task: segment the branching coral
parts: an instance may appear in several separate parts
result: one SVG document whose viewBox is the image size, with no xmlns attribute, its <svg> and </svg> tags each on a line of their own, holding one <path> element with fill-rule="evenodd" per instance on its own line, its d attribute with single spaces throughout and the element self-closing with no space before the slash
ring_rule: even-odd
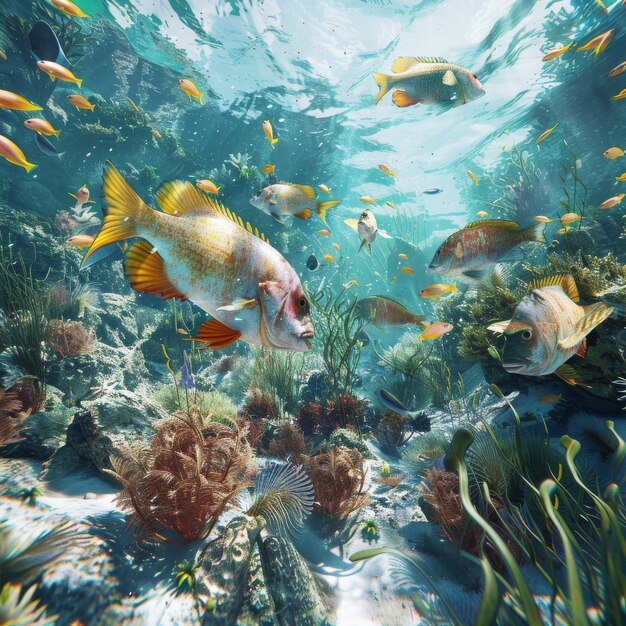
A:
<svg viewBox="0 0 626 626">
<path fill-rule="evenodd" d="M 323 427 L 330 430 L 334 430 L 340 428 L 353 427 L 358 431 L 365 420 L 365 413 L 367 406 L 367 402 L 351 394 L 342 394 L 336 396 L 328 401 L 324 406 L 321 422 Z"/>
<path fill-rule="evenodd" d="M 366 471 L 363 466 L 363 458 L 356 450 L 340 447 L 336 447 L 325 453 L 320 453 L 309 458 L 307 466 L 315 492 L 315 510 L 340 520 L 344 520 L 352 514 L 368 504 L 370 500 L 365 488 Z"/>
<path fill-rule="evenodd" d="M 300 463 L 303 455 L 306 454 L 306 443 L 303 435 L 298 426 L 291 424 L 285 424 L 281 426 L 279 438 L 271 442 L 268 448 L 268 452 L 270 455 L 292 460 L 296 463 Z"/>
<path fill-rule="evenodd" d="M 52 349 L 57 355 L 63 358 L 77 356 L 90 353 L 96 348 L 97 340 L 92 329 L 87 329 L 81 322 L 76 321 L 51 320 L 48 325 L 45 339 L 46 345 Z"/>
<path fill-rule="evenodd" d="M 253 420 L 279 420 L 281 415 L 271 394 L 264 391 L 255 390 L 245 403 L 243 407 L 240 411 L 240 416 L 246 419 Z"/>
<path fill-rule="evenodd" d="M 320 424 L 320 419 L 322 408 L 319 403 L 311 402 L 302 406 L 298 412 L 296 419 L 297 423 L 301 430 L 305 435 L 309 435 L 313 434 Z"/>
<path fill-rule="evenodd" d="M 411 437 L 413 433 L 407 418 L 397 413 L 387 410 L 376 426 L 376 434 L 377 438 L 381 444 L 390 447 L 399 447 L 405 444 Z"/>
<path fill-rule="evenodd" d="M 131 513 L 131 524 L 142 531 L 144 537 L 172 541 L 177 536 L 188 542 L 207 537 L 221 515 L 247 485 L 256 470 L 252 451 L 245 435 L 234 423 L 230 426 L 215 422 L 204 423 L 197 410 L 158 422 L 157 432 L 148 448 L 128 448 L 112 460 L 114 471 L 110 473 L 122 483 L 124 489 L 117 498 L 120 508 Z"/>
</svg>

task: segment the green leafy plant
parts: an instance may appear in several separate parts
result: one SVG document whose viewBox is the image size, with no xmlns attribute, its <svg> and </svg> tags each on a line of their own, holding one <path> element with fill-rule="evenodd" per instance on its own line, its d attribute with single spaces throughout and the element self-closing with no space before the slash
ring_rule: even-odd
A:
<svg viewBox="0 0 626 626">
<path fill-rule="evenodd" d="M 192 561 L 186 560 L 177 565 L 175 576 L 175 579 L 177 588 L 181 589 L 185 588 L 192 589 L 195 584 L 195 575 L 199 567 Z"/>
</svg>

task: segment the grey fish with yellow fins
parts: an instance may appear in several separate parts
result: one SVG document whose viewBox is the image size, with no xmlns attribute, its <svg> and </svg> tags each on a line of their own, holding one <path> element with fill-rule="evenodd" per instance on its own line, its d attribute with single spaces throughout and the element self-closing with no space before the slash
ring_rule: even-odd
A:
<svg viewBox="0 0 626 626">
<path fill-rule="evenodd" d="M 357 232 L 361 243 L 356 253 L 359 253 L 363 247 L 367 244 L 370 255 L 372 250 L 371 245 L 375 240 L 377 235 L 388 239 L 392 237 L 385 231 L 378 228 L 377 221 L 375 216 L 372 211 L 366 208 L 361 214 L 358 220 L 353 218 L 345 219 L 344 223 Z"/>
<path fill-rule="evenodd" d="M 518 305 L 511 319 L 507 322 L 504 331 L 506 342 L 502 357 L 502 365 L 506 371 L 527 376 L 541 376 L 555 373 L 571 384 L 575 383 L 570 376 L 571 368 L 563 365 L 575 354 L 583 355 L 586 347 L 585 338 L 592 330 L 607 319 L 613 312 L 612 308 L 602 303 L 580 306 L 577 286 L 571 275 L 558 275 L 530 282 L 529 292 Z M 567 376 L 562 373 L 568 371 Z"/>
<path fill-rule="evenodd" d="M 436 57 L 412 57 L 400 56 L 392 64 L 392 74 L 372 73 L 379 87 L 379 92 L 375 101 L 376 105 L 390 89 L 395 89 L 392 98 L 394 103 L 399 107 L 406 107 L 416 104 L 428 104 L 451 103 L 455 106 L 461 105 L 478 98 L 485 94 L 484 88 L 474 73 L 458 65 L 452 64 L 442 58 Z"/>
<path fill-rule="evenodd" d="M 310 315 L 310 307 L 296 272 L 284 257 L 268 243 L 264 236 L 243 221 L 215 199 L 199 192 L 190 182 L 176 181 L 164 184 L 156 195 L 162 212 L 156 211 L 145 204 L 111 163 L 107 163 L 103 176 L 103 192 L 105 215 L 101 229 L 83 261 L 83 267 L 93 254 L 106 245 L 137 237 L 143 239 L 130 246 L 125 260 L 127 277 L 136 291 L 168 298 L 188 299 L 215 318 L 201 325 L 194 340 L 206 343 L 208 348 L 222 348 L 240 339 L 253 344 L 262 344 L 272 348 L 301 351 L 309 351 L 314 333 Z"/>
<path fill-rule="evenodd" d="M 423 329 L 428 327 L 424 316 L 413 313 L 400 303 L 390 298 L 383 296 L 368 296 L 358 301 L 355 306 L 355 309 L 360 318 L 369 323 L 379 326 L 387 326 L 385 325 L 398 326 L 412 324 L 419 326 Z"/>
<path fill-rule="evenodd" d="M 308 220 L 312 215 L 314 211 L 322 221 L 326 224 L 326 212 L 340 203 L 339 201 L 316 202 L 317 194 L 311 186 L 288 183 L 277 183 L 266 187 L 260 190 L 250 199 L 250 203 L 281 223 L 284 216 L 291 215 L 303 220 Z"/>
<path fill-rule="evenodd" d="M 436 252 L 428 268 L 428 273 L 457 277 L 471 281 L 482 281 L 497 263 L 511 260 L 511 254 L 518 245 L 527 242 L 546 242 L 544 235 L 545 223 L 539 223 L 521 230 L 518 223 L 507 220 L 488 219 L 474 222 L 448 237 Z"/>
</svg>

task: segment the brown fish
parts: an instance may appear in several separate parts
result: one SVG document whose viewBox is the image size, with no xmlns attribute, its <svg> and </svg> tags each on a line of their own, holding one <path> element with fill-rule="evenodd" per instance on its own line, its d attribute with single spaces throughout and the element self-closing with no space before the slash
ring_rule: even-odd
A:
<svg viewBox="0 0 626 626">
<path fill-rule="evenodd" d="M 425 323 L 425 317 L 411 312 L 406 307 L 392 299 L 382 296 L 369 296 L 358 301 L 356 305 L 356 310 L 361 318 L 377 326 L 386 326 L 384 325 L 397 326 L 411 324 L 417 325 L 424 329 L 429 325 Z"/>
</svg>

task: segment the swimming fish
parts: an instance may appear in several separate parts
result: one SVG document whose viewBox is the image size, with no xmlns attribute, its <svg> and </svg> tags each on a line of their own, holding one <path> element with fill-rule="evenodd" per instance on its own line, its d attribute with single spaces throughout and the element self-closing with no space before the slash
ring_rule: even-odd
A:
<svg viewBox="0 0 626 626">
<path fill-rule="evenodd" d="M 539 403 L 542 404 L 552 404 L 562 399 L 562 394 L 552 393 L 542 395 L 539 399 Z"/>
<path fill-rule="evenodd" d="M 358 233 L 360 241 L 361 242 L 357 253 L 367 244 L 370 255 L 371 253 L 371 245 L 379 234 L 384 238 L 392 238 L 386 231 L 378 229 L 376 217 L 370 209 L 366 209 L 361 214 L 358 220 L 352 218 L 344 220 L 344 223 Z"/>
<path fill-rule="evenodd" d="M 328 236 L 331 234 L 331 231 L 327 229 L 322 229 L 317 232 L 321 235 Z"/>
<path fill-rule="evenodd" d="M 414 274 L 414 270 L 411 268 L 407 266 L 406 267 L 402 267 L 400 270 L 400 272 L 408 275 L 412 275 Z"/>
<path fill-rule="evenodd" d="M 66 406 L 70 407 L 73 405 L 74 401 L 74 396 L 71 386 L 63 396 L 62 399 L 62 403 Z"/>
<path fill-rule="evenodd" d="M 613 96 L 612 95 L 612 99 L 617 100 L 626 99 L 626 88 L 625 88 L 617 94 Z"/>
<path fill-rule="evenodd" d="M 553 221 L 552 219 L 542 215 L 537 215 L 532 218 L 534 222 L 543 223 L 550 223 Z"/>
<path fill-rule="evenodd" d="M 381 388 L 379 388 L 376 393 L 379 400 L 384 407 L 393 412 L 406 417 L 412 422 L 413 429 L 418 432 L 429 432 L 431 429 L 431 420 L 427 417 L 423 411 L 410 410 L 399 400 L 393 394 Z"/>
<path fill-rule="evenodd" d="M 262 174 L 268 175 L 275 172 L 275 165 L 271 163 L 267 163 L 263 166 L 262 170 Z"/>
<path fill-rule="evenodd" d="M 74 106 L 78 109 L 84 109 L 94 111 L 96 105 L 89 102 L 84 96 L 77 94 L 72 94 L 67 97 L 68 102 Z"/>
<path fill-rule="evenodd" d="M 307 260 L 306 263 L 307 268 L 311 271 L 314 271 L 319 268 L 319 262 L 317 258 L 314 254 L 311 254 Z"/>
<path fill-rule="evenodd" d="M 319 186 L 318 184 L 318 189 L 325 193 L 329 193 L 333 190 L 324 184 L 320 184 Z"/>
<path fill-rule="evenodd" d="M 202 104 L 204 93 L 200 93 L 198 89 L 194 83 L 190 79 L 185 78 L 178 80 L 178 84 L 181 90 L 188 96 L 190 101 L 195 98 Z"/>
<path fill-rule="evenodd" d="M 624 151 L 618 147 L 611 147 L 603 152 L 602 155 L 604 158 L 612 160 L 620 157 L 624 156 Z"/>
<path fill-rule="evenodd" d="M 615 29 L 611 29 L 595 37 L 582 46 L 578 47 L 577 51 L 594 51 L 594 56 L 599 55 L 609 44 L 617 31 Z"/>
<path fill-rule="evenodd" d="M 50 0 L 54 5 L 62 11 L 69 15 L 76 17 L 86 18 L 91 17 L 85 13 L 75 4 L 69 0 Z"/>
<path fill-rule="evenodd" d="M 326 253 L 323 257 L 323 259 L 329 263 L 333 263 L 334 261 L 333 257 L 331 255 L 327 254 Z"/>
<path fill-rule="evenodd" d="M 43 60 L 37 61 L 37 66 L 44 72 L 49 75 L 52 80 L 57 79 L 66 82 L 74 83 L 80 88 L 82 85 L 82 79 L 78 79 L 69 69 L 55 62 Z"/>
<path fill-rule="evenodd" d="M 201 189 L 201 190 L 211 194 L 218 195 L 221 188 L 221 185 L 219 188 L 213 181 L 206 179 L 200 179 L 202 180 L 197 180 L 195 184 L 197 188 Z"/>
<path fill-rule="evenodd" d="M 419 339 L 423 341 L 426 340 L 433 340 L 438 338 L 452 331 L 454 327 L 452 324 L 444 322 L 438 322 L 429 326 L 419 335 Z"/>
<path fill-rule="evenodd" d="M 368 296 L 356 302 L 355 309 L 361 319 L 376 326 L 399 326 L 413 324 L 425 328 L 427 327 L 424 316 L 413 313 L 403 305 L 393 299 L 383 296 Z"/>
<path fill-rule="evenodd" d="M 51 124 L 45 120 L 40 118 L 31 118 L 24 121 L 24 126 L 34 131 L 47 136 L 55 135 L 58 139 L 61 130 L 55 130 Z"/>
<path fill-rule="evenodd" d="M 626 71 L 626 61 L 623 61 L 616 66 L 610 71 L 608 75 L 609 77 L 613 77 L 618 75 L 625 71 Z"/>
<path fill-rule="evenodd" d="M 95 202 L 90 200 L 90 193 L 88 188 L 84 185 L 80 188 L 79 188 L 76 194 L 69 193 L 70 196 L 76 199 L 77 203 L 72 209 L 75 211 L 81 211 L 84 204 L 92 204 Z"/>
<path fill-rule="evenodd" d="M 386 201 L 385 204 L 391 208 L 394 209 L 396 209 L 396 205 L 389 201 Z"/>
<path fill-rule="evenodd" d="M 557 128 L 558 124 L 558 121 L 554 126 L 548 129 L 539 135 L 539 137 L 535 140 L 535 144 L 537 145 L 541 143 L 543 141 Z"/>
<path fill-rule="evenodd" d="M 559 375 L 559 368 L 575 354 L 583 351 L 585 337 L 597 326 L 610 316 L 614 310 L 602 303 L 580 306 L 577 286 L 572 276 L 568 274 L 554 276 L 532 281 L 529 285 L 529 294 L 525 296 L 518 305 L 504 332 L 506 340 L 502 361 L 503 368 L 510 373 L 532 376 L 539 376 L 555 373 Z M 571 384 L 570 377 L 560 376 Z"/>
<path fill-rule="evenodd" d="M 419 296 L 426 299 L 437 300 L 443 296 L 451 294 L 458 291 L 456 285 L 448 284 L 432 284 L 425 288 L 420 291 Z"/>
<path fill-rule="evenodd" d="M 438 188 L 428 188 L 430 189 L 426 189 L 421 193 L 425 194 L 430 195 L 435 195 L 441 193 L 442 193 L 443 190 Z"/>
<path fill-rule="evenodd" d="M 571 228 L 570 226 L 566 226 L 563 228 L 558 229 L 555 233 L 557 235 L 563 235 L 567 233 Z"/>
<path fill-rule="evenodd" d="M 620 204 L 625 195 L 623 192 L 617 195 L 609 198 L 600 204 L 598 208 L 603 210 L 608 209 Z"/>
<path fill-rule="evenodd" d="M 337 243 L 332 243 L 332 247 L 336 249 L 336 250 L 340 250 L 340 245 Z"/>
<path fill-rule="evenodd" d="M 92 245 L 95 239 L 93 236 L 85 235 L 74 235 L 66 240 L 66 244 L 72 247 L 75 247 L 81 250 Z"/>
<path fill-rule="evenodd" d="M 467 173 L 470 178 L 475 185 L 478 185 L 479 182 L 478 179 L 474 173 L 469 170 L 466 170 Z"/>
<path fill-rule="evenodd" d="M 127 96 L 127 99 L 131 106 L 136 112 L 141 113 L 141 111 L 140 109 L 134 102 L 131 98 Z"/>
<path fill-rule="evenodd" d="M 422 57 L 412 57 L 400 56 L 392 64 L 392 74 L 373 73 L 374 78 L 379 87 L 379 92 L 375 100 L 376 105 L 390 89 L 395 89 L 392 98 L 397 107 L 406 107 L 420 103 L 427 104 L 451 103 L 455 105 L 461 105 L 478 98 L 484 95 L 485 91 L 476 74 L 460 66 L 448 63 L 444 58 Z"/>
<path fill-rule="evenodd" d="M 543 62 L 547 62 L 552 60 L 562 55 L 572 46 L 574 42 L 573 41 L 568 44 L 564 46 L 560 46 L 548 52 L 542 59 Z"/>
<path fill-rule="evenodd" d="M 360 197 L 359 196 L 359 200 L 364 203 L 367 203 L 372 205 L 375 204 L 376 200 L 370 196 L 365 195 Z"/>
<path fill-rule="evenodd" d="M 307 220 L 311 217 L 314 210 L 322 222 L 326 223 L 326 215 L 327 211 L 338 205 L 341 201 L 316 202 L 316 193 L 311 186 L 288 183 L 278 183 L 265 187 L 249 200 L 251 204 L 282 223 L 282 218 L 287 215 L 292 215 L 302 220 Z"/>
<path fill-rule="evenodd" d="M 477 214 L 478 217 L 488 217 L 489 214 L 485 211 L 478 211 Z"/>
<path fill-rule="evenodd" d="M 157 200 L 163 212 L 154 211 L 144 203 L 112 164 L 108 161 L 103 174 L 103 198 L 105 217 L 99 233 L 83 260 L 83 268 L 92 254 L 103 246 L 137 237 L 143 239 L 131 245 L 125 257 L 126 273 L 134 290 L 167 298 L 188 299 L 216 319 L 202 323 L 193 340 L 207 344 L 207 348 L 222 348 L 238 340 L 279 349 L 306 351 L 311 348 L 310 340 L 314 334 L 310 316 L 310 305 L 295 271 L 285 258 L 269 244 L 262 234 L 228 210 L 217 200 L 201 193 L 189 182 L 175 181 L 164 184 L 157 193 Z"/>
<path fill-rule="evenodd" d="M 0 90 L 0 108 L 10 109 L 13 110 L 28 111 L 43 110 L 42 107 L 30 102 L 23 97 L 15 93 L 5 90 Z"/>
<path fill-rule="evenodd" d="M 20 148 L 16 144 L 6 137 L 0 134 L 0 155 L 10 163 L 24 168 L 28 173 L 34 168 L 38 165 L 29 162 Z"/>
<path fill-rule="evenodd" d="M 544 235 L 545 224 L 537 224 L 521 230 L 518 223 L 507 220 L 490 219 L 474 222 L 449 236 L 437 251 L 428 268 L 429 273 L 451 276 L 461 276 L 471 280 L 482 280 L 496 263 L 510 260 L 514 248 L 520 244 L 529 241 L 546 243 Z"/>
<path fill-rule="evenodd" d="M 46 137 L 38 133 L 34 137 L 36 145 L 40 150 L 43 153 L 47 156 L 56 157 L 60 157 L 65 153 L 60 153 L 57 149 L 54 144 L 49 141 Z"/>
<path fill-rule="evenodd" d="M 272 147 L 278 142 L 278 138 L 275 138 L 273 134 L 273 128 L 271 122 L 268 120 L 264 120 L 262 126 L 263 130 L 269 142 Z"/>
<path fill-rule="evenodd" d="M 397 173 L 391 170 L 390 168 L 383 164 L 380 164 L 378 167 L 379 170 L 388 175 L 392 177 L 397 177 Z"/>
<path fill-rule="evenodd" d="M 609 11 L 602 0 L 596 0 L 596 3 L 603 12 L 608 15 Z"/>
<path fill-rule="evenodd" d="M 398 257 L 404 260 L 408 260 L 409 256 L 404 253 L 400 253 L 399 252 Z"/>
<path fill-rule="evenodd" d="M 151 133 L 156 139 L 160 140 L 162 139 L 162 135 L 156 130 L 155 129 L 151 129 Z"/>
<path fill-rule="evenodd" d="M 563 225 L 567 225 L 580 220 L 580 216 L 576 213 L 570 212 L 571 213 L 567 213 L 560 217 L 560 220 Z"/>
<path fill-rule="evenodd" d="M 614 178 L 618 182 L 626 182 L 626 172 L 625 172 Z"/>
</svg>

